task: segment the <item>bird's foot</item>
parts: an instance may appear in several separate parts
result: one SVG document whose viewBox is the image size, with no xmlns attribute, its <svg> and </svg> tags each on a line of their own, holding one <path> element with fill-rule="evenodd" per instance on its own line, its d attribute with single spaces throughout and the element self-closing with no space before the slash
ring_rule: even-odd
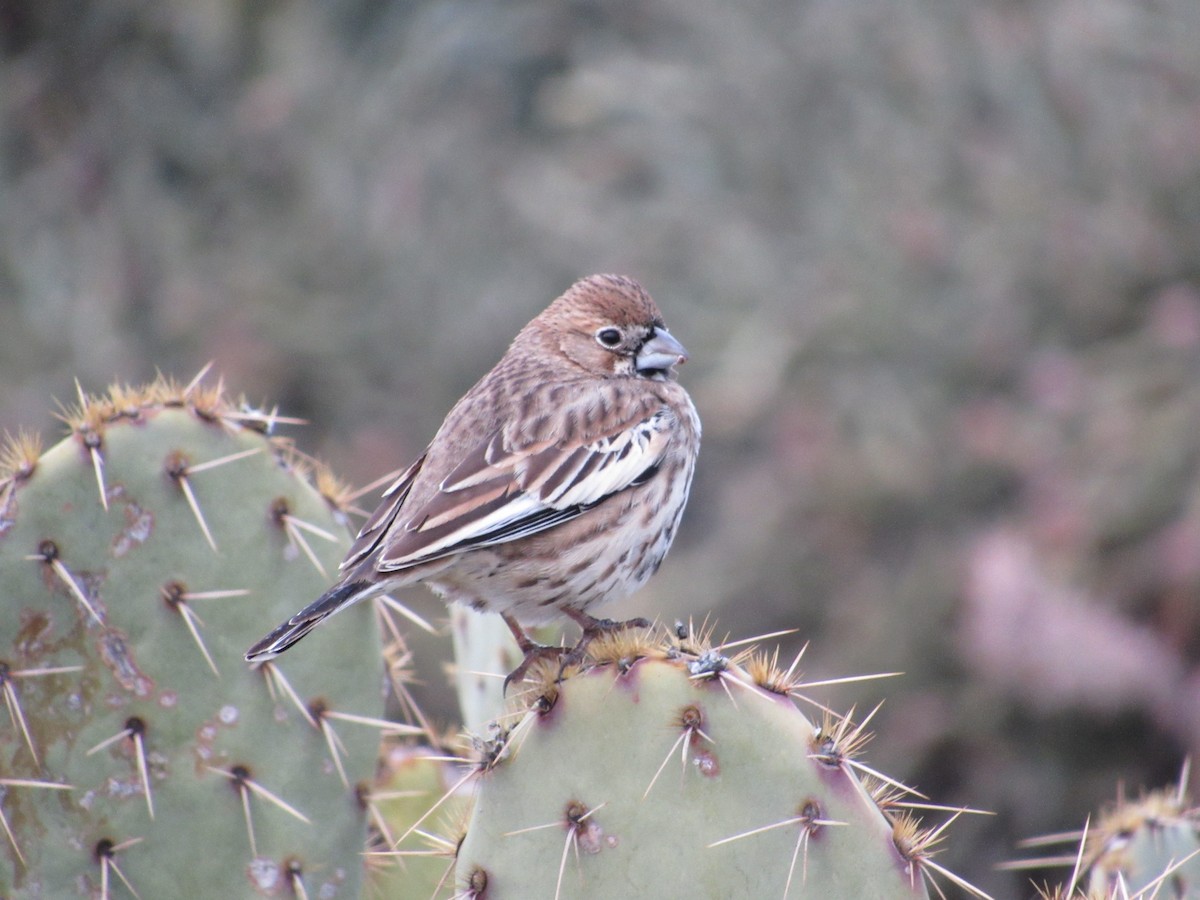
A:
<svg viewBox="0 0 1200 900">
<path fill-rule="evenodd" d="M 576 619 L 583 628 L 583 635 L 580 642 L 585 645 L 596 637 L 633 628 L 645 629 L 651 627 L 651 622 L 645 618 L 639 617 L 621 621 L 617 621 L 609 619 L 599 619 L 585 615 L 584 619 Z"/>
<path fill-rule="evenodd" d="M 608 619 L 598 619 L 585 614 L 569 614 L 584 630 L 581 637 L 575 646 L 560 657 L 560 676 L 571 666 L 580 665 L 585 661 L 588 647 L 596 638 L 630 629 L 642 629 L 651 627 L 651 621 L 641 617 L 620 621 Z"/>
<path fill-rule="evenodd" d="M 521 644 L 521 649 L 524 653 L 524 657 L 521 663 L 511 672 L 506 677 L 503 684 L 502 694 L 506 695 L 510 685 L 514 683 L 521 683 L 532 666 L 542 660 L 561 660 L 568 651 L 568 648 L 556 645 L 545 645 L 530 641 Z"/>
<path fill-rule="evenodd" d="M 582 664 L 585 660 L 589 644 L 598 637 L 633 628 L 648 628 L 652 625 L 649 620 L 640 617 L 622 621 L 599 619 L 583 613 L 567 610 L 568 615 L 581 626 L 583 632 L 580 639 L 574 647 L 570 648 L 554 645 L 544 645 L 531 640 L 511 616 L 504 616 L 524 655 L 523 661 L 504 679 L 503 693 L 507 694 L 509 685 L 521 683 L 530 669 L 541 660 L 555 660 L 559 662 L 558 677 L 559 681 L 568 668 Z"/>
</svg>

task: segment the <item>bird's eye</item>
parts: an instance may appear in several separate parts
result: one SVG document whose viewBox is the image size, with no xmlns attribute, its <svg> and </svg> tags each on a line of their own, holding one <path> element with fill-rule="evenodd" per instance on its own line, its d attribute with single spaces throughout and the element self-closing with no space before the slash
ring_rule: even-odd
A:
<svg viewBox="0 0 1200 900">
<path fill-rule="evenodd" d="M 602 329 L 597 332 L 596 337 L 600 344 L 608 348 L 614 348 L 618 346 L 622 339 L 621 333 L 617 328 L 608 327 Z"/>
</svg>

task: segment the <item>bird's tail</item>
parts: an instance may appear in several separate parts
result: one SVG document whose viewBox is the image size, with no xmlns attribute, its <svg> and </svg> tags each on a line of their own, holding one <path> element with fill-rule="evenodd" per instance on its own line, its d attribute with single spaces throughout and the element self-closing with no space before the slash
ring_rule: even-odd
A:
<svg viewBox="0 0 1200 900">
<path fill-rule="evenodd" d="M 323 621 L 370 594 L 375 585 L 367 581 L 360 580 L 336 585 L 324 593 L 321 597 L 280 625 L 254 644 L 245 654 L 245 659 L 250 662 L 261 662 L 274 658 L 300 640 Z"/>
</svg>

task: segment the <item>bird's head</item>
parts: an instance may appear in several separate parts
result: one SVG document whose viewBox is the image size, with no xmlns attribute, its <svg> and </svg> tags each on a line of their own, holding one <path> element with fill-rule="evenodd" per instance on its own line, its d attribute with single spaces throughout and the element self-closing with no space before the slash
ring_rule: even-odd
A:
<svg viewBox="0 0 1200 900">
<path fill-rule="evenodd" d="M 594 275 L 577 282 L 530 325 L 541 323 L 566 359 L 590 374 L 601 377 L 641 377 L 660 381 L 674 378 L 675 366 L 687 360 L 687 353 L 682 344 L 667 331 L 661 314 L 653 300 L 635 280 L 618 275 Z"/>
</svg>

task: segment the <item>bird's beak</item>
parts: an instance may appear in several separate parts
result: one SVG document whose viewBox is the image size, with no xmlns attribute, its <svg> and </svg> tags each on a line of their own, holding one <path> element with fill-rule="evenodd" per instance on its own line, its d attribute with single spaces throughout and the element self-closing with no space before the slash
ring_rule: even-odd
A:
<svg viewBox="0 0 1200 900">
<path fill-rule="evenodd" d="M 687 351 L 679 341 L 662 328 L 656 328 L 653 334 L 639 349 L 636 359 L 636 366 L 639 371 L 648 371 L 655 370 L 664 371 L 677 364 L 685 362 L 688 357 Z"/>
</svg>

